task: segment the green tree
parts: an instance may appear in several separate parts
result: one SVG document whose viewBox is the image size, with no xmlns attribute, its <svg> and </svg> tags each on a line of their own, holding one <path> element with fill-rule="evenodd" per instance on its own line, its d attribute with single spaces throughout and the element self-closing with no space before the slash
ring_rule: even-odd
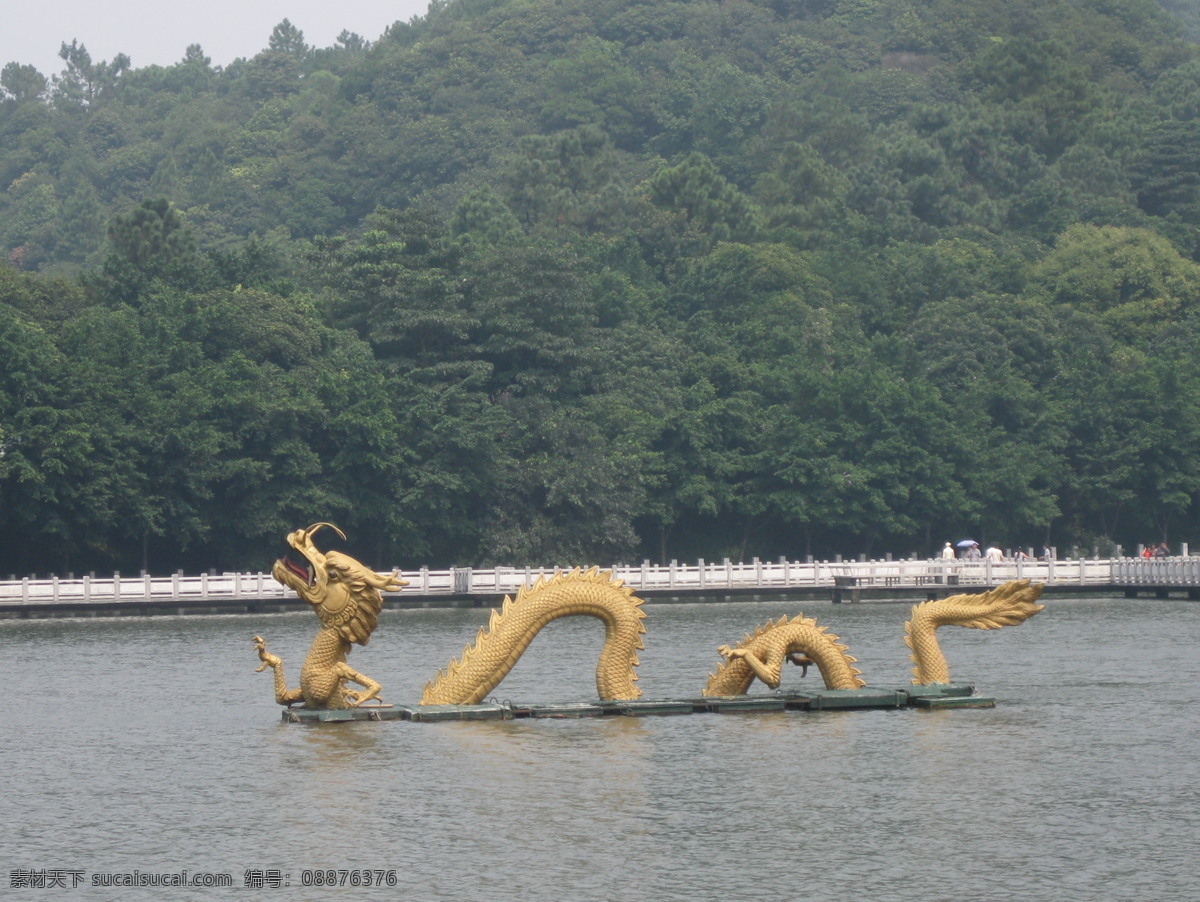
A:
<svg viewBox="0 0 1200 902">
<path fill-rule="evenodd" d="M 58 55 L 67 63 L 62 74 L 53 78 L 55 100 L 66 107 L 89 108 L 115 91 L 118 81 L 131 68 L 131 60 L 126 54 L 117 54 L 111 62 L 106 61 L 94 62 L 83 44 L 74 39 L 69 46 L 63 42 Z"/>
<path fill-rule="evenodd" d="M 108 255 L 101 272 L 89 281 L 93 291 L 109 303 L 132 303 L 155 279 L 171 284 L 197 284 L 205 279 L 204 267 L 193 237 L 176 208 L 164 199 L 144 201 L 137 209 L 113 219 L 108 226 L 107 235 L 112 252 Z"/>
<path fill-rule="evenodd" d="M 62 205 L 63 230 L 56 248 L 58 258 L 80 265 L 94 258 L 102 248 L 105 234 L 103 207 L 99 194 L 90 183 L 82 183 L 64 199 Z"/>
<path fill-rule="evenodd" d="M 1049 158 L 1055 158 L 1082 135 L 1085 117 L 1098 103 L 1088 72 L 1056 41 L 1037 41 L 1021 36 L 992 42 L 980 55 L 972 74 L 984 83 L 984 96 L 990 100 L 1012 104 L 1020 111 L 1023 122 L 1016 125 L 1019 136 Z"/>
<path fill-rule="evenodd" d="M 1048 530 L 1060 511 L 1056 491 L 1060 484 L 1064 437 L 1054 400 L 1040 387 L 1055 384 L 1063 368 L 1058 350 L 1058 319 L 1044 303 L 983 294 L 965 299 L 928 303 L 904 335 L 906 347 L 917 350 L 924 379 L 938 391 L 952 425 L 953 444 L 943 452 L 941 465 L 962 488 L 957 507 L 941 512 L 954 520 L 945 525 L 985 533 L 1015 543 L 1018 536 Z"/>
<path fill-rule="evenodd" d="M 1169 241 L 1145 229 L 1078 224 L 1063 232 L 1053 248 L 1031 271 L 1031 287 L 1052 301 L 1096 314 L 1113 329 L 1130 337 L 1156 335 L 1165 324 L 1178 323 L 1183 317 L 1193 314 L 1200 303 L 1200 266 L 1182 257 Z"/>
<path fill-rule="evenodd" d="M 449 229 L 452 235 L 477 243 L 488 245 L 516 244 L 524 238 L 519 219 L 490 186 L 484 186 L 468 193 L 457 204 L 449 223 Z"/>
<path fill-rule="evenodd" d="M 286 54 L 303 57 L 309 49 L 304 40 L 303 32 L 292 24 L 289 19 L 285 18 L 274 27 L 268 42 L 268 49 L 273 52 Z"/>
<path fill-rule="evenodd" d="M 337 240 L 318 242 L 313 262 L 330 295 L 331 316 L 342 326 L 352 328 L 373 346 L 379 359 L 404 367 L 443 365 L 461 359 L 465 341 L 477 321 L 464 302 L 460 247 L 445 240 L 440 223 L 429 211 L 380 210 L 370 218 L 368 230 L 355 241 Z"/>
<path fill-rule="evenodd" d="M 618 231 L 634 217 L 639 207 L 622 170 L 620 156 L 606 134 L 593 124 L 547 136 L 528 136 L 520 140 L 517 154 L 506 160 L 498 187 L 506 205 L 527 230 L 553 235 L 574 232 Z"/>
<path fill-rule="evenodd" d="M 1137 193 L 1137 205 L 1151 216 L 1169 216 L 1173 214 L 1194 225 L 1200 225 L 1200 170 L 1200 117 L 1182 121 L 1167 120 L 1155 124 L 1141 147 L 1133 168 L 1133 186 Z"/>
<path fill-rule="evenodd" d="M 48 80 L 33 66 L 10 62 L 0 70 L 0 87 L 11 101 L 18 104 L 41 100 L 47 92 Z"/>
<path fill-rule="evenodd" d="M 9 573 L 41 566 L 66 569 L 78 557 L 108 517 L 107 496 L 95 457 L 91 426 L 68 401 L 63 383 L 68 363 L 46 332 L 6 305 L 0 309 L 0 427 L 3 445 L 0 455 L 0 531 L 4 537 L 2 558 Z"/>
<path fill-rule="evenodd" d="M 763 216 L 764 224 L 776 237 L 804 247 L 827 244 L 835 233 L 842 242 L 856 226 L 847 204 L 851 186 L 848 178 L 824 161 L 818 151 L 810 145 L 789 142 L 775 149 L 769 169 L 754 184 L 753 196 Z"/>
<path fill-rule="evenodd" d="M 637 102 L 642 92 L 641 78 L 625 61 L 619 44 L 588 35 L 573 42 L 565 55 L 549 62 L 546 67 L 548 96 L 541 110 L 542 118 L 552 130 L 587 125 L 598 126 L 619 143 L 632 141 L 636 135 L 634 127 L 639 115 Z"/>
<path fill-rule="evenodd" d="M 663 208 L 682 213 L 706 236 L 710 247 L 718 241 L 729 240 L 745 240 L 754 236 L 758 227 L 758 212 L 750 201 L 734 186 L 719 173 L 710 159 L 701 153 L 692 153 L 678 165 L 660 169 L 648 183 L 653 201 Z"/>
<path fill-rule="evenodd" d="M 50 257 L 58 240 L 61 217 L 60 205 L 52 181 L 30 172 L 9 186 L 7 220 L 0 228 L 6 244 L 11 248 L 8 262 L 22 268 L 35 269 Z"/>
</svg>

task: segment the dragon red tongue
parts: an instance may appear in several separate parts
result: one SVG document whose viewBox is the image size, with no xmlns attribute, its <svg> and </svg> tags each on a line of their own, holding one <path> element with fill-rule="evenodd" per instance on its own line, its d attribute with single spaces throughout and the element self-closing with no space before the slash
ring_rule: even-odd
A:
<svg viewBox="0 0 1200 902">
<path fill-rule="evenodd" d="M 285 567 L 305 581 L 306 585 L 310 581 L 311 577 L 308 569 L 293 561 L 285 558 L 283 561 Z"/>
</svg>

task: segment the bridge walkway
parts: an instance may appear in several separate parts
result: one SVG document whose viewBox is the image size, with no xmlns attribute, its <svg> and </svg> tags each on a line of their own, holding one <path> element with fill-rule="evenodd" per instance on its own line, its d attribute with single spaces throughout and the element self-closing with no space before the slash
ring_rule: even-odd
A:
<svg viewBox="0 0 1200 902">
<path fill-rule="evenodd" d="M 1045 584 L 1047 590 L 1122 591 L 1130 597 L 1146 591 L 1161 597 L 1181 592 L 1194 599 L 1200 596 L 1200 557 L 1181 557 L 1162 560 L 1114 559 L 991 562 L 987 561 L 898 560 L 811 562 L 781 561 L 719 562 L 619 565 L 608 568 L 646 600 L 686 600 L 697 597 L 751 598 L 765 596 L 828 597 L 835 602 L 858 601 L 868 597 L 937 596 L 981 590 L 1018 578 Z M 263 572 L 214 574 L 99 578 L 94 576 L 0 581 L 0 616 L 71 616 L 119 613 L 255 612 L 304 607 L 294 593 Z M 408 584 L 401 592 L 388 595 L 388 607 L 490 606 L 540 577 L 554 574 L 555 568 L 503 567 L 401 571 Z"/>
</svg>

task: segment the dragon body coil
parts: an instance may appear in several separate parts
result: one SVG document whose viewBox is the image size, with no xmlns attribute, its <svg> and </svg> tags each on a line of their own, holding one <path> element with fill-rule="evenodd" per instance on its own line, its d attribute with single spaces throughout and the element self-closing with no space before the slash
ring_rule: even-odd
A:
<svg viewBox="0 0 1200 902">
<path fill-rule="evenodd" d="M 594 568 L 587 571 L 577 570 L 539 578 L 530 586 L 521 588 L 515 600 L 506 597 L 500 610 L 493 609 L 488 626 L 480 629 L 475 642 L 465 648 L 462 655 L 426 685 L 420 704 L 466 705 L 481 702 L 507 675 L 539 631 L 549 623 L 561 617 L 579 615 L 595 617 L 605 622 L 606 639 L 596 669 L 597 692 L 600 700 L 627 700 L 639 698 L 642 693 L 635 684 L 639 650 L 644 649 L 643 601 L 610 572 Z"/>
</svg>

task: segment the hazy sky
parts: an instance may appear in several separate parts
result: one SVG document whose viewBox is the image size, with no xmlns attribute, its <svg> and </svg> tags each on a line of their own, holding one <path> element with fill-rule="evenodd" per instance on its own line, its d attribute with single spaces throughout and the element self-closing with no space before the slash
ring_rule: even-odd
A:
<svg viewBox="0 0 1200 902">
<path fill-rule="evenodd" d="M 304 33 L 306 44 L 319 47 L 332 46 L 343 29 L 355 32 L 368 40 L 376 40 L 390 24 L 426 14 L 430 0 L 208 0 L 117 0 L 105 3 L 94 0 L 4 0 L 0 5 L 0 67 L 12 61 L 35 66 L 47 78 L 63 71 L 63 62 L 58 56 L 60 45 L 76 39 L 86 47 L 93 61 L 110 60 L 119 53 L 128 54 L 135 69 L 151 65 L 170 65 L 182 59 L 189 44 L 199 43 L 214 65 L 224 66 L 239 57 L 249 57 L 265 49 L 274 26 L 286 18 Z"/>
</svg>

